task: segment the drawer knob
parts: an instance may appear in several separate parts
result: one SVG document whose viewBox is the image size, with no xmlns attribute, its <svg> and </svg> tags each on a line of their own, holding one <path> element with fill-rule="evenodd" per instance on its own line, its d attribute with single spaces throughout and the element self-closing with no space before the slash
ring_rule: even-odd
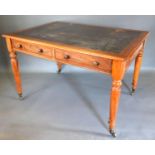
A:
<svg viewBox="0 0 155 155">
<path fill-rule="evenodd" d="M 64 59 L 69 59 L 71 57 L 68 55 L 64 55 Z"/>
<path fill-rule="evenodd" d="M 23 47 L 22 44 L 18 44 L 17 47 L 18 48 L 22 48 Z"/>
<path fill-rule="evenodd" d="M 98 66 L 100 65 L 100 63 L 96 61 L 95 62 L 94 60 L 93 65 Z"/>
<path fill-rule="evenodd" d="M 44 52 L 43 49 L 39 49 L 38 51 L 39 53 L 43 53 Z"/>
</svg>

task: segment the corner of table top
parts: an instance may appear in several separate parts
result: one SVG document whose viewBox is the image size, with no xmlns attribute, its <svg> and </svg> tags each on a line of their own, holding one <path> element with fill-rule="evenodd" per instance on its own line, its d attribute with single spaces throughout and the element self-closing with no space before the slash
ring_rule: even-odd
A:
<svg viewBox="0 0 155 155">
<path fill-rule="evenodd" d="M 2 34 L 1 36 L 4 38 L 10 38 L 12 36 L 9 34 Z"/>
</svg>

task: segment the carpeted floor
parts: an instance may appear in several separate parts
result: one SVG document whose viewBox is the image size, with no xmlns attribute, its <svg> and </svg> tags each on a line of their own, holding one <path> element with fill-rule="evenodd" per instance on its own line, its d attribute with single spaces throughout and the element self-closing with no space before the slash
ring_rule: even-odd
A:
<svg viewBox="0 0 155 155">
<path fill-rule="evenodd" d="M 0 77 L 0 139 L 110 139 L 114 139 L 109 135 L 108 128 L 109 100 L 109 94 L 111 87 L 111 79 L 107 76 L 97 73 L 65 73 L 59 74 L 50 73 L 46 74 L 23 74 L 22 76 L 24 100 L 18 100 L 13 81 L 12 74 L 7 75 L 1 74 Z M 123 85 L 117 120 L 117 139 L 155 139 L 155 73 L 142 73 L 140 77 L 138 89 L 133 96 L 129 96 L 129 89 L 124 85 Z M 131 87 L 131 74 L 127 74 L 124 80 L 127 85 Z"/>
</svg>

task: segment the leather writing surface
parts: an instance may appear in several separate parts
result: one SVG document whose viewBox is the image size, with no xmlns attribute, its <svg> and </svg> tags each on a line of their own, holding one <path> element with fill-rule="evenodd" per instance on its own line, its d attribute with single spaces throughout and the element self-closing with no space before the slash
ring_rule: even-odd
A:
<svg viewBox="0 0 155 155">
<path fill-rule="evenodd" d="M 84 48 L 97 50 L 114 52 L 115 53 L 119 53 L 125 48 L 135 39 L 143 32 L 139 31 L 136 31 L 123 29 L 113 28 L 94 26 L 85 25 L 79 24 L 60 22 L 54 22 L 49 24 L 48 24 L 37 27 L 23 31 L 14 34 L 18 36 L 35 38 L 37 39 L 51 41 L 53 42 L 76 46 Z"/>
</svg>

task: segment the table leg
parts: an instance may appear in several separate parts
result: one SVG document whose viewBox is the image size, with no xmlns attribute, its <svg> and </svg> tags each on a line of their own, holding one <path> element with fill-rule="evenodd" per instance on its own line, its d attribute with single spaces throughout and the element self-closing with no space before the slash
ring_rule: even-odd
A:
<svg viewBox="0 0 155 155">
<path fill-rule="evenodd" d="M 110 100 L 110 117 L 109 124 L 110 122 L 109 126 L 109 130 L 112 136 L 115 137 L 116 137 L 115 128 L 116 121 L 116 117 L 118 109 L 120 95 L 121 91 L 121 87 L 122 83 L 121 80 L 119 81 L 120 80 L 116 81 L 118 80 L 113 80 L 112 83 L 111 97 Z"/>
<path fill-rule="evenodd" d="M 125 62 L 121 61 L 113 61 L 112 66 L 112 87 L 111 91 L 110 106 L 110 111 L 109 126 L 109 130 L 110 134 L 114 137 L 116 137 L 115 129 L 116 123 L 116 118 L 118 109 L 120 94 L 121 94 L 121 90 L 122 80 L 124 76 L 125 70 Z"/>
<path fill-rule="evenodd" d="M 58 71 L 57 72 L 58 74 L 61 73 L 62 68 L 63 64 L 64 63 L 57 62 Z"/>
<path fill-rule="evenodd" d="M 134 93 L 137 87 L 139 76 L 141 66 L 143 53 L 143 50 L 141 50 L 137 56 L 135 60 L 134 73 L 133 74 L 132 89 L 132 93 Z"/>
<path fill-rule="evenodd" d="M 15 52 L 10 52 L 10 60 L 12 68 L 12 70 L 13 72 L 16 85 L 16 89 L 20 99 L 22 98 L 22 93 L 21 80 L 19 71 L 19 67 L 17 57 Z"/>
<path fill-rule="evenodd" d="M 15 51 L 13 50 L 12 49 L 10 39 L 6 39 L 7 46 L 9 53 L 11 65 L 13 73 L 16 86 L 16 88 L 19 98 L 22 99 L 22 90 L 21 81 L 19 69 L 19 63 L 18 65 L 17 55 Z"/>
</svg>

